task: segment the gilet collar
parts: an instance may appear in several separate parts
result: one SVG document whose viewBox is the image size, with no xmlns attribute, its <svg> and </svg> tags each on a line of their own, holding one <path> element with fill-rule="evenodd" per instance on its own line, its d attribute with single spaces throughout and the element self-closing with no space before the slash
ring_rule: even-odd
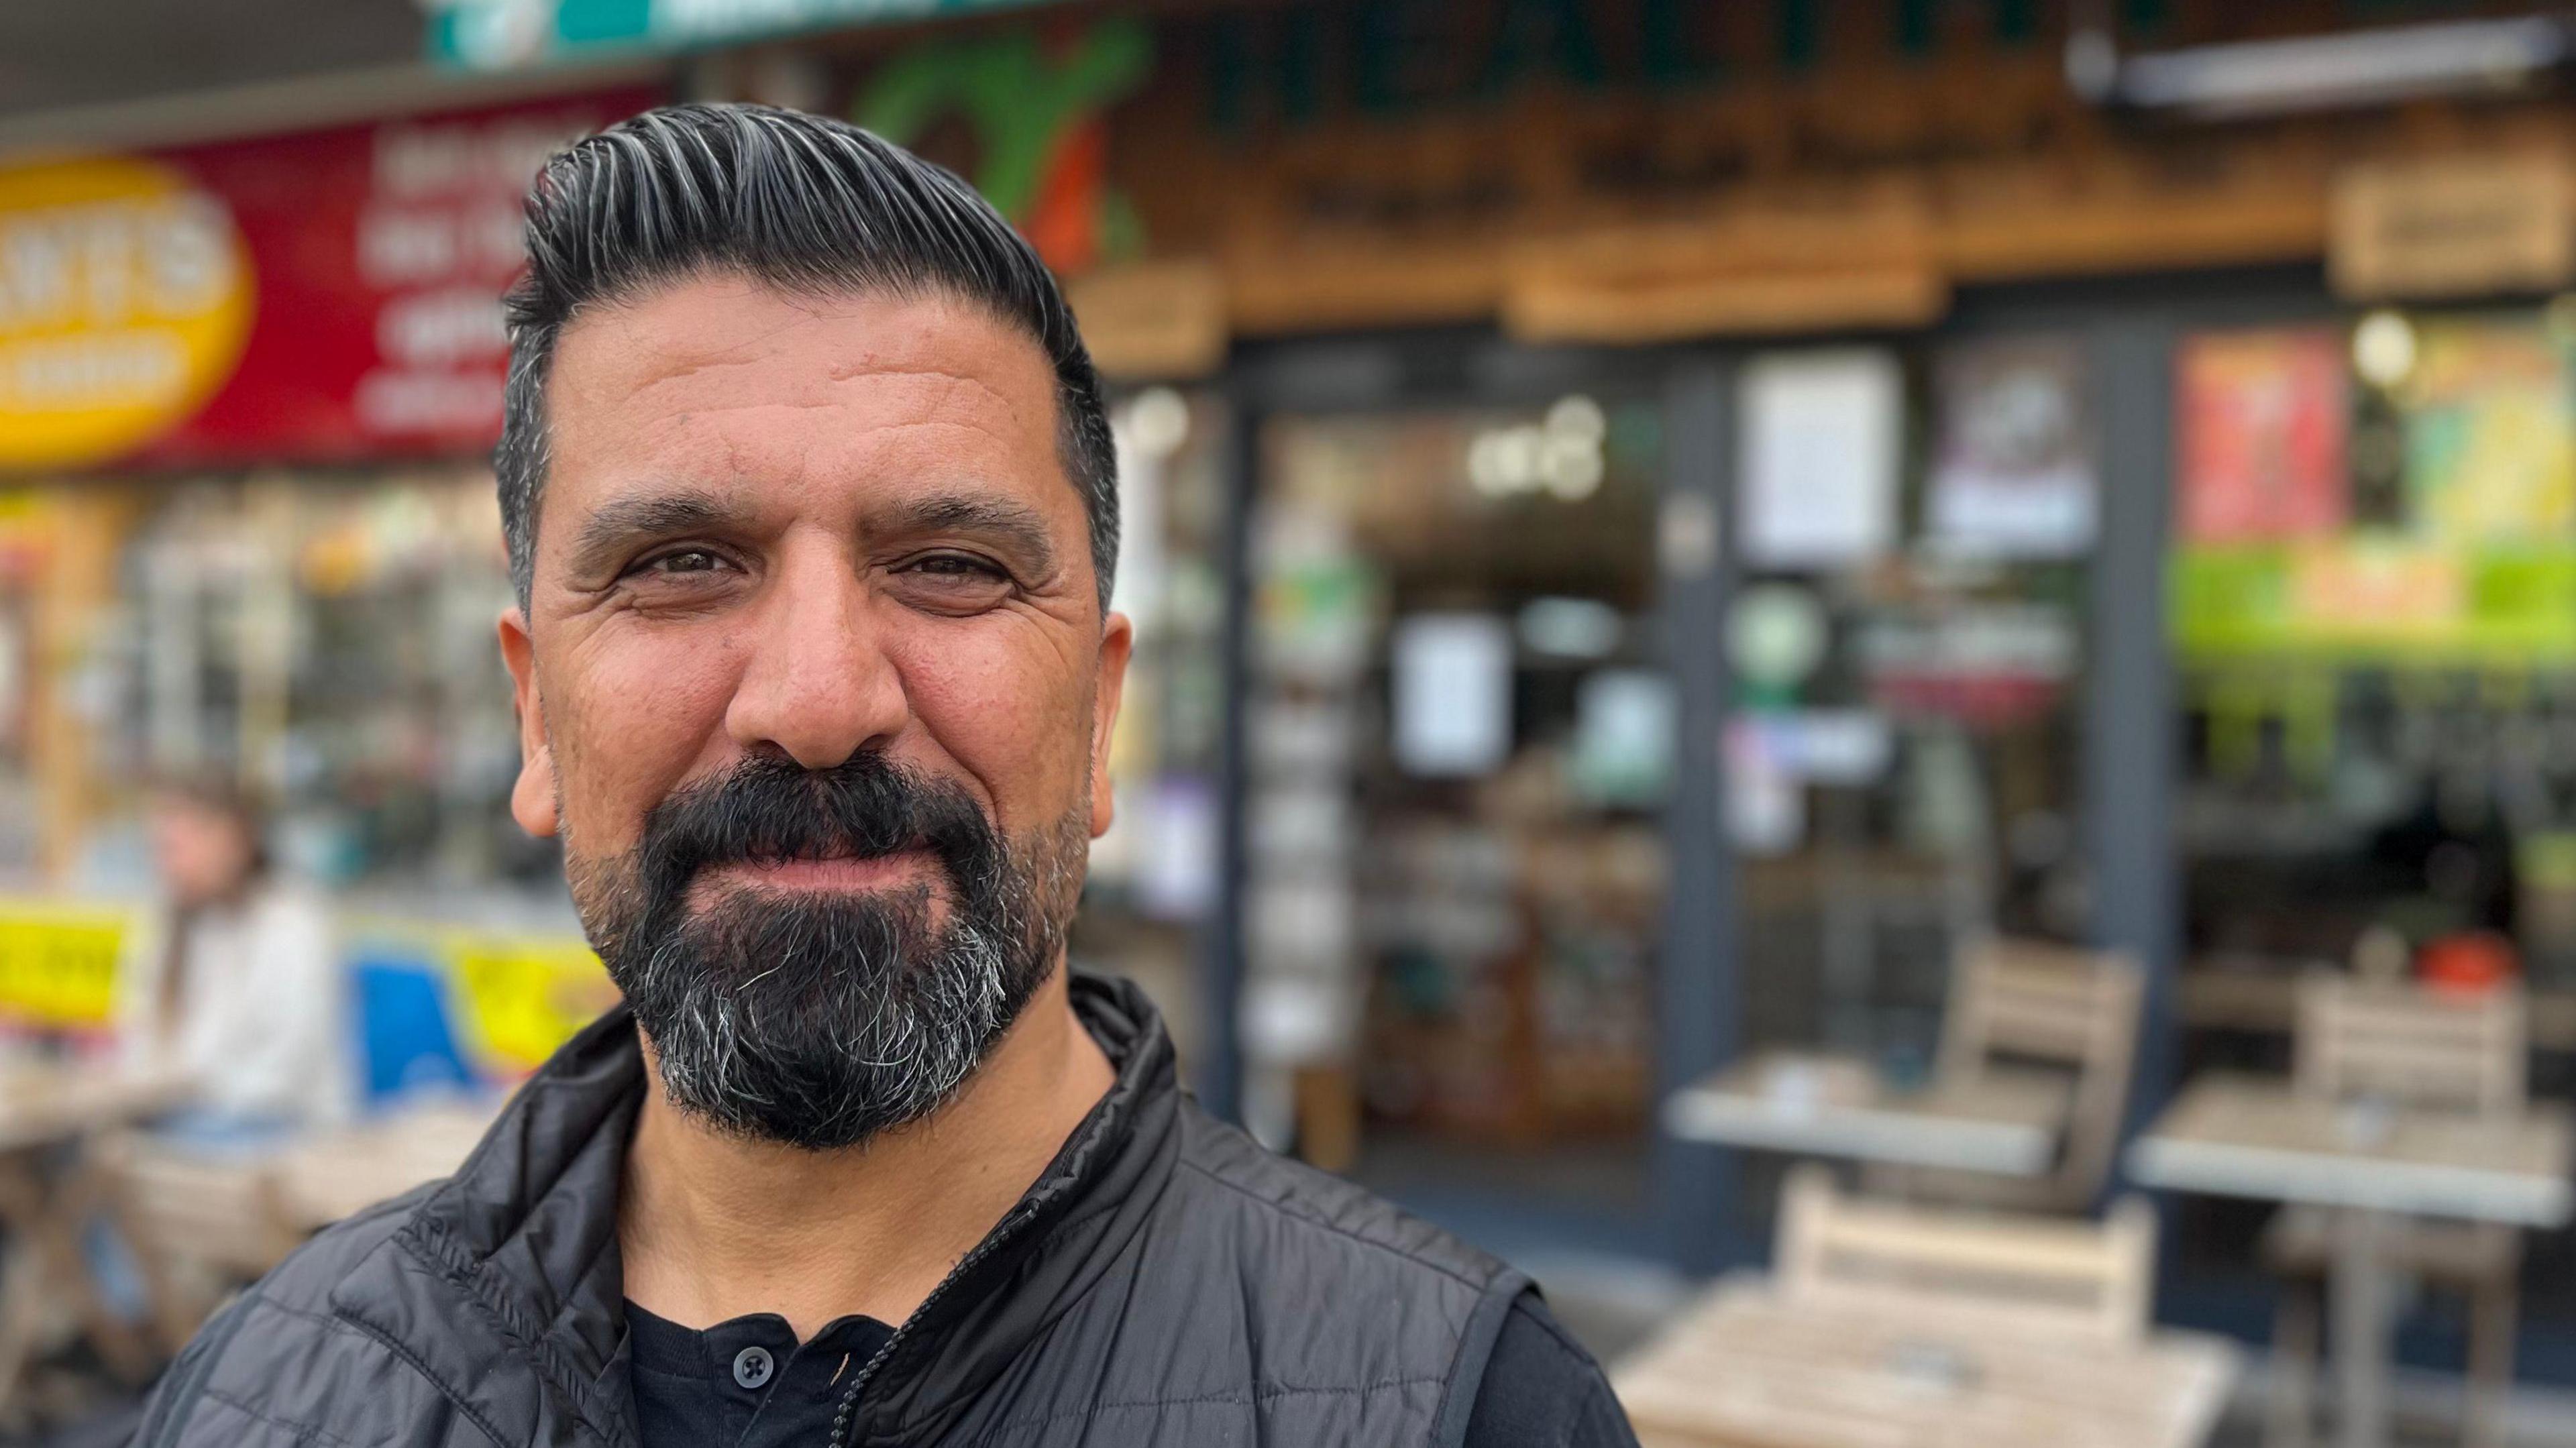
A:
<svg viewBox="0 0 2576 1448">
<path fill-rule="evenodd" d="M 420 1202 L 392 1241 L 412 1262 L 372 1259 L 334 1291 L 333 1309 L 388 1342 L 469 1332 L 496 1338 L 495 1352 L 415 1351 L 415 1360 L 436 1376 L 439 1362 L 474 1363 L 472 1381 L 445 1385 L 470 1414 L 478 1401 L 509 1441 L 538 1442 L 540 1424 L 497 1422 L 534 1395 L 503 1390 L 490 1376 L 523 1366 L 543 1383 L 546 1399 L 602 1443 L 636 1443 L 625 1379 L 623 1273 L 615 1224 L 626 1153 L 647 1086 L 633 1017 L 621 1006 L 580 1032 L 526 1083 L 455 1177 Z M 1171 1045 L 1160 1017 L 1141 991 L 1126 981 L 1077 973 L 1069 984 L 1073 1008 L 1116 1067 L 1116 1080 L 1024 1196 L 905 1324 L 868 1372 L 848 1442 L 936 1435 L 1048 1324 L 1077 1300 L 1150 1216 L 1178 1151 L 1179 1094 Z"/>
</svg>

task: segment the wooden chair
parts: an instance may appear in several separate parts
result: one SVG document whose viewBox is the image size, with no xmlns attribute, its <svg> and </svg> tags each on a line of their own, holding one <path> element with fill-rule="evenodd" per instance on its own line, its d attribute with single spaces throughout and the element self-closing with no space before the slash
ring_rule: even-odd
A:
<svg viewBox="0 0 2576 1448">
<path fill-rule="evenodd" d="M 1885 1169 L 1869 1173 L 1871 1184 L 1906 1196 L 2027 1211 L 2089 1212 L 2108 1180 L 2130 1091 L 2143 993 L 2143 972 L 2123 954 L 2026 940 L 1989 938 L 1967 945 L 1958 956 L 1935 1067 L 1936 1078 L 1950 1082 L 1997 1070 L 2040 1070 L 2066 1076 L 2071 1097 L 2066 1130 L 2054 1170 L 2032 1179 L 1932 1169 Z"/>
<path fill-rule="evenodd" d="M 1640 1441 L 1652 1448 L 1748 1448 L 1748 1444 L 1888 1448 L 1904 1445 L 1993 1445 L 2002 1448 L 2199 1448 L 2234 1376 L 2234 1351 L 2218 1343 L 2150 1328 L 2155 1219 L 2142 1201 L 2119 1202 L 2104 1221 L 1940 1208 L 1837 1194 L 1823 1165 L 1796 1167 L 1783 1188 L 1773 1275 L 1720 1281 L 1617 1366 L 1613 1380 Z"/>
<path fill-rule="evenodd" d="M 1949 1322 L 1971 1331 L 2004 1330 L 2122 1345 L 2143 1341 L 2151 1318 L 2155 1219 L 2142 1199 L 2123 1199 L 2102 1222 L 1940 1209 L 1840 1194 L 1820 1164 L 1795 1167 L 1784 1186 L 1774 1274 L 1781 1297 L 1795 1303 Z"/>
<path fill-rule="evenodd" d="M 2527 1008 L 2519 990 L 2499 989 L 2476 993 L 2432 989 L 2402 982 L 2372 983 L 2321 970 L 2302 980 L 2297 993 L 2293 1084 L 2304 1094 L 2335 1101 L 2376 1098 L 2413 1108 L 2484 1114 L 2518 1112 L 2526 1104 Z"/>
<path fill-rule="evenodd" d="M 108 1184 L 113 1221 L 138 1259 L 152 1302 L 157 1329 L 172 1352 L 184 1344 L 233 1291 L 265 1274 L 303 1240 L 280 1207 L 268 1162 L 191 1151 L 132 1132 L 101 1140 L 97 1149 Z"/>
<path fill-rule="evenodd" d="M 2337 1102 L 2376 1100 L 2407 1109 L 2458 1112 L 2466 1117 L 2515 1113 L 2526 1105 L 2527 1008 L 2519 990 L 2501 989 L 2475 994 L 2434 990 L 2401 982 L 2370 982 L 2323 970 L 2303 980 L 2298 988 L 2293 1080 L 2300 1093 Z M 2500 1224 L 2408 1219 L 2386 1238 L 2390 1265 L 2432 1284 L 2466 1293 L 2471 1305 L 2466 1440 L 2473 1445 L 2499 1445 L 2513 1370 L 2521 1248 L 2519 1230 Z M 2276 1318 L 2275 1364 L 2267 1439 L 2276 1448 L 2305 1443 L 2309 1430 L 2323 1286 L 2333 1259 L 2337 1218 L 2328 1208 L 2290 1207 L 2277 1214 L 2264 1239 L 2265 1257 L 2288 1280 Z"/>
</svg>

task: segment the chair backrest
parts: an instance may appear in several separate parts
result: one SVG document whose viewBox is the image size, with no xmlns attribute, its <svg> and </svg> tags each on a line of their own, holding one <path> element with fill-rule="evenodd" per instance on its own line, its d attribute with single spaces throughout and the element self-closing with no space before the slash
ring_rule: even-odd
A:
<svg viewBox="0 0 2576 1448">
<path fill-rule="evenodd" d="M 2111 953 L 2035 941 L 1990 937 L 1970 942 L 1959 952 L 1941 1042 L 1941 1065 L 1944 1071 L 1978 1069 L 1998 1054 L 2083 1067 L 2115 1045 L 2125 1048 L 2134 1041 L 2139 975 L 2124 957 Z"/>
<path fill-rule="evenodd" d="M 1785 1185 L 1776 1252 L 1777 1283 L 1784 1297 L 1806 1304 L 1941 1320 L 1967 1328 L 2024 1331 L 2124 1344 L 2142 1339 L 2150 1319 L 2155 1219 L 2142 1199 L 2123 1199 L 2100 1222 L 2018 1214 L 1950 1211 L 1841 1194 L 1824 1168 L 1812 1163 L 1793 1169 Z"/>
<path fill-rule="evenodd" d="M 1966 944 L 1957 957 L 1937 1064 L 1940 1074 L 1952 1079 L 1989 1070 L 2000 1061 L 2032 1062 L 2066 1069 L 2074 1081 L 2068 1132 L 2053 1184 L 2061 1206 L 2089 1207 L 2109 1176 L 2131 1083 L 2143 993 L 2143 974 L 2125 954 L 2026 940 L 1989 937 Z"/>
<path fill-rule="evenodd" d="M 2474 993 L 2434 989 L 2406 982 L 2367 982 L 2329 970 L 2304 977 L 2298 988 L 2294 1080 L 2301 1093 L 2331 1099 L 2380 1098 L 2408 1106 L 2482 1113 L 2518 1111 L 2525 1103 L 2528 1046 L 2526 1002 L 2520 990 L 2503 986 Z"/>
</svg>

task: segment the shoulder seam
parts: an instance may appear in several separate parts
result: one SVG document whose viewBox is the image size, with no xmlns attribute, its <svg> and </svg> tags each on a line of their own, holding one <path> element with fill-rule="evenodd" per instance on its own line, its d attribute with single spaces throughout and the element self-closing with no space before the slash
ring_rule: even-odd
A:
<svg viewBox="0 0 2576 1448">
<path fill-rule="evenodd" d="M 409 1367 L 450 1402 L 463 1417 L 480 1431 L 498 1448 L 507 1448 L 508 1441 L 494 1425 L 428 1367 L 418 1355 L 387 1334 L 380 1332 L 362 1320 L 348 1319 L 355 1329 L 374 1341 Z"/>
<path fill-rule="evenodd" d="M 234 1395 L 208 1386 L 200 1391 L 201 1397 L 230 1408 L 257 1422 L 291 1433 L 300 1441 L 319 1440 L 344 1448 L 355 1448 L 353 1442 L 318 1425 L 292 1421 L 266 1413 Z"/>
<path fill-rule="evenodd" d="M 1215 1184 L 1313 1227 L 1365 1245 L 1442 1276 L 1481 1293 L 1493 1284 L 1479 1282 L 1463 1273 L 1389 1243 L 1378 1241 L 1312 1213 L 1292 1208 L 1287 1202 L 1264 1196 L 1211 1170 L 1203 1164 L 1185 1158 L 1178 1164 Z"/>
<path fill-rule="evenodd" d="M 361 1331 L 346 1319 L 285 1303 L 271 1297 L 263 1295 L 244 1299 L 248 1303 L 337 1332 L 353 1333 Z"/>
</svg>

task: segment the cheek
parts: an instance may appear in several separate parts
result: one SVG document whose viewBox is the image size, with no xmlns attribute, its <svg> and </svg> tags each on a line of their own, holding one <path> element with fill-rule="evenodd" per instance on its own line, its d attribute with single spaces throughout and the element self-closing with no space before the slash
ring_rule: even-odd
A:
<svg viewBox="0 0 2576 1448">
<path fill-rule="evenodd" d="M 566 652 L 553 671 L 540 660 L 539 685 L 544 698 L 567 845 L 595 857 L 625 849 L 639 837 L 645 814 L 691 774 L 703 756 L 720 743 L 734 676 L 727 650 L 712 640 L 625 630 L 594 636 Z"/>
<path fill-rule="evenodd" d="M 1053 823 L 1083 800 L 1089 744 L 1088 680 L 1078 675 L 1055 643 L 1018 619 L 986 619 L 969 628 L 950 623 L 928 627 L 889 647 L 915 718 L 938 748 L 987 787 L 1003 828 L 1015 834 Z"/>
</svg>

